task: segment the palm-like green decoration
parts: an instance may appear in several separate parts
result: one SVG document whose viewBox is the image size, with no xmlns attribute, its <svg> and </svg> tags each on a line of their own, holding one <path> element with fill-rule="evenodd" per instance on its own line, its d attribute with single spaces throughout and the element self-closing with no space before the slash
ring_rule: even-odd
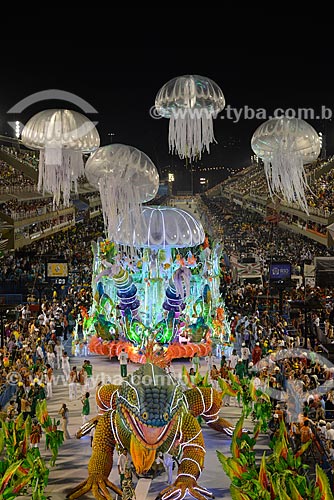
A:
<svg viewBox="0 0 334 500">
<path fill-rule="evenodd" d="M 45 459 L 41 456 L 38 448 L 29 448 L 30 436 L 32 429 L 32 423 L 30 415 L 25 420 L 22 413 L 13 421 L 0 421 L 0 498 L 4 500 L 13 500 L 19 496 L 25 495 L 34 500 L 47 500 L 44 491 L 48 483 L 48 478 L 50 470 L 48 466 L 54 466 L 58 453 L 59 447 L 63 441 L 63 432 L 56 429 L 59 422 L 52 421 L 48 414 L 45 400 L 38 402 L 36 409 L 36 415 L 46 435 L 46 445 L 52 451 L 52 456 L 49 464 L 46 463 Z"/>
<path fill-rule="evenodd" d="M 231 444 L 231 457 L 227 457 L 217 450 L 217 456 L 225 472 L 231 480 L 231 485 L 230 489 L 233 500 L 253 500 L 257 499 L 272 500 L 334 500 L 326 473 L 316 464 L 316 481 L 308 481 L 302 473 L 307 466 L 302 464 L 302 455 L 311 444 L 311 441 L 303 445 L 298 452 L 293 452 L 289 444 L 285 424 L 281 421 L 278 436 L 273 440 L 272 453 L 268 456 L 264 452 L 260 465 L 256 465 L 254 447 L 257 441 L 256 437 L 251 437 L 242 431 L 244 419 L 243 413 L 234 431 Z"/>
</svg>

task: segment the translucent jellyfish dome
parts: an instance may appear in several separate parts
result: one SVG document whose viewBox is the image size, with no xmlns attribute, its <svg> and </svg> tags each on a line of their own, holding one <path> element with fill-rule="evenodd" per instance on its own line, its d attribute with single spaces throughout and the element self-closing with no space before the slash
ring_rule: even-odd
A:
<svg viewBox="0 0 334 500">
<path fill-rule="evenodd" d="M 143 152 L 132 146 L 120 144 L 113 144 L 99 148 L 95 151 L 86 162 L 85 172 L 88 182 L 94 187 L 99 188 L 101 184 L 105 182 L 111 183 L 130 183 L 135 186 L 139 198 L 142 203 L 150 201 L 156 196 L 159 186 L 159 174 L 152 160 Z"/>
<path fill-rule="evenodd" d="M 121 221 L 117 231 L 115 239 L 117 243 L 142 248 L 146 247 L 153 248 L 174 248 L 191 247 L 199 245 L 205 240 L 205 234 L 201 223 L 188 212 L 182 209 L 169 207 L 161 207 L 147 206 L 142 209 L 142 226 L 134 228 L 132 232 L 128 231 L 126 225 Z"/>
<path fill-rule="evenodd" d="M 314 128 L 302 119 L 282 117 L 270 120 L 262 124 L 255 132 L 251 140 L 251 146 L 255 154 L 263 160 L 265 172 L 267 180 L 269 192 L 272 197 L 275 195 L 285 198 L 287 202 L 296 203 L 305 211 L 308 213 L 306 196 L 306 192 L 309 187 L 303 165 L 317 159 L 320 153 L 321 147 L 321 143 L 318 135 Z"/>
<path fill-rule="evenodd" d="M 156 196 L 159 186 L 159 175 L 157 169 L 149 157 L 141 151 L 131 146 L 119 144 L 112 144 L 98 149 L 87 161 L 85 171 L 89 183 L 99 189 L 105 226 L 109 238 L 114 240 L 121 219 L 127 232 L 131 235 L 135 227 L 140 227 L 142 218 L 141 204 L 151 200 Z"/>
<path fill-rule="evenodd" d="M 173 79 L 166 83 L 159 91 L 155 100 L 155 107 L 158 113 L 162 116 L 170 119 L 169 128 L 169 148 L 172 153 L 176 152 L 181 159 L 187 157 L 193 159 L 201 156 L 202 151 L 206 149 L 209 153 L 210 143 L 215 142 L 213 127 L 213 118 L 225 107 L 225 99 L 222 91 L 216 83 L 209 78 L 197 75 L 185 75 Z"/>
<path fill-rule="evenodd" d="M 80 113 L 75 111 L 64 109 L 49 109 L 38 113 L 29 120 L 23 129 L 21 136 L 23 144 L 32 149 L 44 149 L 49 145 L 58 145 L 64 149 L 69 149 L 82 152 L 91 152 L 98 148 L 100 144 L 100 140 L 99 135 L 95 126 L 87 117 Z"/>
<path fill-rule="evenodd" d="M 94 124 L 85 116 L 75 111 L 64 109 L 49 109 L 38 113 L 29 120 L 23 129 L 21 136 L 23 144 L 31 149 L 40 150 L 39 163 L 39 174 L 38 189 L 44 193 L 53 194 L 54 204 L 59 205 L 61 201 L 65 205 L 69 204 L 71 188 L 77 193 L 77 179 L 84 174 L 84 166 L 82 154 L 93 151 L 100 146 L 100 138 Z"/>
<path fill-rule="evenodd" d="M 255 154 L 263 160 L 267 159 L 271 160 L 276 151 L 281 150 L 298 154 L 304 163 L 308 163 L 317 159 L 320 153 L 321 145 L 319 137 L 317 133 L 313 127 L 302 119 L 282 117 L 270 120 L 260 125 L 254 133 L 251 142 L 251 146 Z"/>
</svg>

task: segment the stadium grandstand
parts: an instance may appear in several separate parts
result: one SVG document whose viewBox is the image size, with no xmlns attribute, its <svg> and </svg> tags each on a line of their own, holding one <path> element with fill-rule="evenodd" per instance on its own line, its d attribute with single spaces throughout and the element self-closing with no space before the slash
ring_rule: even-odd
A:
<svg viewBox="0 0 334 500">
<path fill-rule="evenodd" d="M 285 202 L 284 198 L 271 198 L 269 194 L 263 167 L 259 164 L 255 164 L 243 169 L 223 182 L 206 191 L 206 196 L 217 201 L 227 199 L 241 207 L 246 208 L 261 215 L 266 221 L 277 223 L 279 227 L 307 237 L 329 248 L 333 245 L 333 232 L 331 226 L 334 222 L 334 197 L 333 193 L 334 181 L 333 167 L 334 160 L 332 157 L 325 160 L 315 162 L 305 166 L 309 187 L 307 197 L 309 214 L 301 211 L 297 205 Z"/>
</svg>

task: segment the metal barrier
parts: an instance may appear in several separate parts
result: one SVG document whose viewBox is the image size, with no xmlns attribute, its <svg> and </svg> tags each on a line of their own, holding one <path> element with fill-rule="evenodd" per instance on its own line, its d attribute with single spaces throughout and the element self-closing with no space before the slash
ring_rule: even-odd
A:
<svg viewBox="0 0 334 500">
<path fill-rule="evenodd" d="M 7 305 L 15 305 L 22 304 L 23 300 L 23 295 L 21 294 L 0 294 L 0 304 Z"/>
</svg>

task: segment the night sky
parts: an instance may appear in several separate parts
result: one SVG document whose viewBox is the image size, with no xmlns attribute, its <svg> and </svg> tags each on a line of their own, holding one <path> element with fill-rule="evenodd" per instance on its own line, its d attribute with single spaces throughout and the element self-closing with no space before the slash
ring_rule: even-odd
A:
<svg viewBox="0 0 334 500">
<path fill-rule="evenodd" d="M 97 120 L 102 146 L 110 143 L 109 133 L 113 133 L 113 142 L 130 144 L 142 150 L 150 156 L 160 170 L 168 164 L 182 168 L 183 162 L 168 154 L 168 119 L 151 119 L 149 112 L 154 103 L 156 93 L 164 83 L 173 78 L 185 74 L 196 74 L 209 77 L 221 86 L 228 107 L 243 111 L 245 105 L 252 109 L 264 108 L 268 116 L 278 107 L 289 108 L 313 107 L 316 115 L 320 114 L 322 104 L 334 112 L 334 85 L 324 66 L 327 54 L 320 54 L 315 65 L 310 63 L 311 59 L 310 53 L 297 47 L 276 48 L 269 57 L 258 42 L 256 47 L 249 43 L 249 47 L 235 48 L 232 40 L 230 46 L 212 49 L 205 45 L 191 47 L 165 48 L 158 47 L 153 40 L 147 47 L 126 49 L 115 41 L 102 49 L 63 60 L 58 57 L 45 57 L 38 61 L 7 59 L 1 63 L 0 98 L 0 134 L 11 134 L 7 119 L 20 120 L 23 124 L 34 114 L 42 109 L 61 107 L 81 110 L 66 102 L 46 101 L 32 105 L 19 115 L 8 116 L 7 111 L 22 99 L 35 92 L 51 89 L 58 89 L 73 93 L 86 101 L 98 111 L 97 115 L 86 115 Z M 237 122 L 233 110 L 228 120 L 224 110 L 214 122 L 215 136 L 218 144 L 212 146 L 211 154 L 203 153 L 201 166 L 224 165 L 229 168 L 249 165 L 251 153 L 250 142 L 252 134 L 265 119 L 245 119 L 244 114 Z M 316 130 L 326 134 L 327 154 L 334 154 L 334 132 L 333 121 L 328 119 L 309 120 Z"/>
</svg>

